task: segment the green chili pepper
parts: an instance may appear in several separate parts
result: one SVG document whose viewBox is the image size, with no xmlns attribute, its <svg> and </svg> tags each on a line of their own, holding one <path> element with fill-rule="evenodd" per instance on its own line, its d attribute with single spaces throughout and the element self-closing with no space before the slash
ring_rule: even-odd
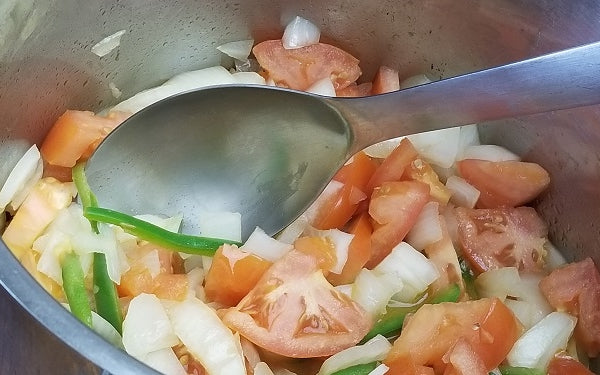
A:
<svg viewBox="0 0 600 375">
<path fill-rule="evenodd" d="M 91 190 L 87 181 L 85 174 L 85 162 L 80 162 L 73 167 L 72 172 L 72 178 L 77 190 L 79 196 L 81 201 L 82 207 L 86 208 L 89 207 L 97 207 L 98 205 L 97 199 L 95 195 Z M 90 223 L 95 233 L 100 233 L 96 221 L 90 219 Z"/>
<path fill-rule="evenodd" d="M 465 289 L 468 295 L 473 299 L 479 299 L 478 294 L 475 287 L 475 276 L 472 270 L 465 260 L 459 257 L 459 263 L 461 270 L 462 277 L 465 285 Z"/>
<path fill-rule="evenodd" d="M 330 375 L 364 375 L 368 374 L 372 371 L 378 366 L 378 362 L 371 362 L 371 363 L 355 365 L 335 372 Z"/>
<path fill-rule="evenodd" d="M 119 226 L 129 233 L 141 239 L 161 246 L 165 248 L 189 254 L 212 256 L 219 247 L 224 244 L 230 244 L 241 245 L 240 242 L 228 240 L 194 236 L 181 234 L 168 231 L 158 226 L 149 223 L 126 214 L 108 209 L 96 207 L 86 207 L 84 210 L 84 216 L 90 220 L 107 223 Z"/>
<path fill-rule="evenodd" d="M 63 287 L 72 314 L 85 324 L 92 328 L 92 312 L 85 285 L 83 269 L 82 268 L 77 255 L 73 252 L 69 252 L 63 256 L 61 263 L 63 283 Z"/>
<path fill-rule="evenodd" d="M 518 367 L 504 366 L 500 366 L 499 369 L 502 375 L 545 375 L 546 373 L 545 371 L 538 369 L 534 368 Z"/>
<path fill-rule="evenodd" d="M 441 291 L 432 297 L 427 303 L 434 304 L 445 302 L 457 302 L 460 297 L 461 290 L 459 285 L 455 283 L 450 285 L 446 289 Z"/>
</svg>

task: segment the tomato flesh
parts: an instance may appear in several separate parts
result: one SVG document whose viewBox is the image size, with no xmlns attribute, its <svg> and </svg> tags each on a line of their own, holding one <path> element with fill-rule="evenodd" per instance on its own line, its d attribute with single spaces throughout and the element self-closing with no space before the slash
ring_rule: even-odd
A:
<svg viewBox="0 0 600 375">
<path fill-rule="evenodd" d="M 372 95 L 374 95 L 397 91 L 400 89 L 400 83 L 398 71 L 389 67 L 385 66 L 380 66 L 377 72 L 373 81 L 372 90 Z"/>
<path fill-rule="evenodd" d="M 570 357 L 562 355 L 556 355 L 550 362 L 548 369 L 548 375 L 593 375 L 593 373 L 582 364 L 578 361 Z"/>
</svg>

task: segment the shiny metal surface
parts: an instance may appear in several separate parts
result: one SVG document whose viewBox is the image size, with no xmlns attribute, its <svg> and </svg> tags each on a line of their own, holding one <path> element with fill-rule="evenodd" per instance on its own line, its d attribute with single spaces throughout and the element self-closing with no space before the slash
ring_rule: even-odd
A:
<svg viewBox="0 0 600 375">
<path fill-rule="evenodd" d="M 384 0 L 376 1 L 354 0 L 204 0 L 118 0 L 1 0 L 0 8 L 0 148 L 7 140 L 24 139 L 30 142 L 41 142 L 52 122 L 67 108 L 99 110 L 116 103 L 108 87 L 111 81 L 128 97 L 140 90 L 160 83 L 176 73 L 217 64 L 222 59 L 214 47 L 225 42 L 253 37 L 257 40 L 281 36 L 282 23 L 297 14 L 316 22 L 326 40 L 347 49 L 359 58 L 364 71 L 363 80 L 370 80 L 380 63 L 399 69 L 402 77 L 424 72 L 433 78 L 448 77 L 519 60 L 553 51 L 600 40 L 600 3 L 596 0 Z M 570 260 L 591 256 L 600 264 L 600 193 L 600 106 L 582 108 L 488 123 L 481 127 L 484 140 L 509 147 L 527 159 L 541 163 L 552 176 L 551 188 L 537 203 L 537 207 L 550 225 L 552 239 Z M 145 373 L 142 366 L 82 327 L 30 279 L 5 247 L 0 243 L 0 283 L 41 325 L 93 363 L 116 374 Z M 102 38 L 120 30 L 127 30 L 118 49 L 101 59 L 89 49 Z M 30 361 L 44 361 L 45 357 L 12 355 L 10 350 L 19 345 L 1 347 L 3 360 L 13 361 L 10 368 L 21 368 L 26 375 Z M 55 368 L 49 360 L 46 373 L 77 374 L 88 371 L 81 368 Z"/>
<path fill-rule="evenodd" d="M 600 42 L 499 67 L 459 76 L 417 87 L 374 97 L 322 99 L 315 95 L 263 87 L 217 87 L 181 94 L 156 103 L 128 119 L 107 137 L 87 163 L 87 173 L 90 184 L 103 206 L 135 214 L 156 213 L 171 216 L 183 214 L 184 232 L 199 234 L 194 226 L 206 212 L 240 212 L 242 219 L 242 238 L 246 239 L 257 226 L 274 236 L 305 211 L 345 161 L 356 152 L 379 141 L 431 130 L 600 103 Z M 167 152 L 156 152 L 166 144 L 173 148 Z"/>
</svg>

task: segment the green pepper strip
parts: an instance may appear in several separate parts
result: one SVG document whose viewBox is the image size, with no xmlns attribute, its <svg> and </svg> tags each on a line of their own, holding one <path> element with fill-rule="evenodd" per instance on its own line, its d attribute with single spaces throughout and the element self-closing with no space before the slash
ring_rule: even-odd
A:
<svg viewBox="0 0 600 375">
<path fill-rule="evenodd" d="M 440 292 L 429 300 L 417 305 L 408 307 L 388 307 L 385 314 L 377 321 L 369 332 L 361 341 L 362 344 L 379 334 L 388 337 L 392 336 L 402 328 L 405 318 L 409 313 L 413 313 L 425 303 L 434 304 L 445 302 L 457 302 L 460 295 L 460 287 L 456 284 L 452 284 L 446 289 Z"/>
<path fill-rule="evenodd" d="M 61 266 L 62 270 L 63 286 L 70 308 L 72 314 L 85 324 L 92 328 L 92 312 L 85 285 L 83 269 L 82 268 L 77 255 L 73 252 L 68 252 L 62 259 Z"/>
<path fill-rule="evenodd" d="M 378 366 L 378 362 L 371 362 L 371 363 L 355 365 L 335 372 L 330 375 L 364 375 L 368 374 L 372 371 Z"/>
<path fill-rule="evenodd" d="M 504 366 L 500 366 L 499 369 L 502 375 L 545 375 L 546 373 L 545 371 L 535 368 L 518 367 Z"/>
<path fill-rule="evenodd" d="M 162 228 L 126 214 L 108 209 L 96 207 L 84 207 L 84 216 L 90 220 L 107 223 L 119 226 L 127 232 L 139 238 L 163 247 L 169 249 L 189 254 L 212 256 L 221 245 L 226 244 L 242 245 L 240 242 L 228 240 L 194 236 L 181 234 L 168 231 Z"/>
<path fill-rule="evenodd" d="M 121 334 L 122 332 L 122 317 L 116 287 L 114 283 L 110 278 L 108 271 L 105 253 L 95 252 L 93 258 L 93 274 L 94 294 L 97 313 L 108 322 Z M 72 176 L 78 192 L 83 208 L 98 206 L 97 199 L 90 188 L 84 171 L 85 163 L 79 163 L 72 169 Z M 89 221 L 95 233 L 99 233 L 97 222 L 93 220 Z"/>
<path fill-rule="evenodd" d="M 459 257 L 459 263 L 461 270 L 462 278 L 464 282 L 465 286 L 466 292 L 472 299 L 479 299 L 478 294 L 475 287 L 475 276 L 472 270 L 465 260 Z"/>
</svg>

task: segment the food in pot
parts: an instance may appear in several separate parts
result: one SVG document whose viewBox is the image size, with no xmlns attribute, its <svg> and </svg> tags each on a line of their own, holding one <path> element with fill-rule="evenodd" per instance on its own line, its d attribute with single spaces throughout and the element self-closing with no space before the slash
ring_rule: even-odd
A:
<svg viewBox="0 0 600 375">
<path fill-rule="evenodd" d="M 274 238 L 257 228 L 245 242 L 241 241 L 239 213 L 207 213 L 197 237 L 178 233 L 183 216 L 165 217 L 152 213 L 135 217 L 103 208 L 87 185 L 83 165 L 102 139 L 132 113 L 176 92 L 214 84 L 245 83 L 270 84 L 327 95 L 358 96 L 391 92 L 403 86 L 395 69 L 381 66 L 372 82 L 358 83 L 361 72 L 358 60 L 338 47 L 319 42 L 319 30 L 306 19 L 294 19 L 281 40 L 264 41 L 253 46 L 254 61 L 248 58 L 253 41 L 232 42 L 219 48 L 237 59 L 233 72 L 220 66 L 184 73 L 124 101 L 102 115 L 70 109 L 58 119 L 39 148 L 14 144 L 0 195 L 2 240 L 42 286 L 84 323 L 149 366 L 168 374 L 286 374 L 528 374 L 591 373 L 584 363 L 600 353 L 600 274 L 591 258 L 567 265 L 548 239 L 547 223 L 528 204 L 547 188 L 551 178 L 541 165 L 521 161 L 519 157 L 499 146 L 481 145 L 475 124 L 387 141 L 357 153 L 344 165 L 310 209 Z"/>
</svg>

